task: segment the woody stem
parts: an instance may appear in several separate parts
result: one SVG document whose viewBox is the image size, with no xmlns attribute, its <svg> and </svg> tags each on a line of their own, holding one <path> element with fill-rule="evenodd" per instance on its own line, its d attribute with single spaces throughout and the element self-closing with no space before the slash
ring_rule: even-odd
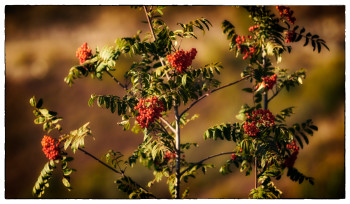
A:
<svg viewBox="0 0 350 204">
<path fill-rule="evenodd" d="M 178 111 L 178 106 L 174 106 L 174 110 L 175 116 L 176 126 L 175 130 L 176 130 L 175 134 L 176 152 L 176 157 L 175 170 L 176 168 L 175 177 L 176 177 L 175 182 L 175 198 L 178 199 L 180 198 L 180 180 L 181 176 L 180 171 L 180 160 L 181 156 L 180 143 L 180 123 L 179 125 L 180 119 Z"/>
</svg>

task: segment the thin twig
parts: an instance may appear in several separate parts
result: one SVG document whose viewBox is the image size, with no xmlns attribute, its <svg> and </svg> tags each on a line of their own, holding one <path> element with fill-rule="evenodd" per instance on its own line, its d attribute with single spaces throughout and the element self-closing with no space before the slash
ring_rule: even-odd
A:
<svg viewBox="0 0 350 204">
<path fill-rule="evenodd" d="M 207 93 L 199 98 L 195 101 L 180 114 L 180 118 L 181 118 L 183 114 L 190 110 L 193 106 L 202 100 L 207 97 L 211 94 L 217 91 L 227 87 L 231 86 L 240 82 L 248 78 L 249 77 L 251 76 L 249 75 L 245 77 L 240 79 L 241 80 L 236 81 L 220 87 L 212 90 Z"/>
<path fill-rule="evenodd" d="M 181 176 L 187 171 L 193 167 L 204 162 L 205 161 L 215 157 L 228 154 L 232 154 L 236 152 L 223 152 L 221 153 L 207 157 L 207 158 L 200 160 L 200 161 L 195 163 L 191 165 L 180 173 L 180 177 Z"/>
<path fill-rule="evenodd" d="M 273 99 L 273 98 L 277 96 L 278 94 L 282 89 L 283 88 L 279 89 L 266 101 L 269 102 Z"/>
<path fill-rule="evenodd" d="M 110 72 L 106 70 L 105 72 L 111 77 L 112 77 L 112 79 L 116 82 L 117 82 L 118 85 L 122 87 L 126 92 L 127 90 L 127 86 L 123 84 L 113 76 Z"/>
<path fill-rule="evenodd" d="M 143 6 L 145 13 L 148 23 L 149 28 L 152 34 L 153 40 L 156 41 L 156 34 L 155 36 L 154 30 L 151 23 L 151 18 L 148 14 L 148 12 L 146 6 Z M 162 66 L 163 66 L 164 68 L 165 64 L 160 56 L 158 56 L 159 60 L 160 61 Z M 167 72 L 165 72 L 167 79 L 169 80 L 170 78 Z"/>
<path fill-rule="evenodd" d="M 283 88 L 285 86 L 282 85 L 280 89 L 277 89 L 275 93 L 267 100 L 268 104 L 274 97 L 276 97 Z M 293 78 L 296 78 L 294 76 L 287 79 L 288 80 L 293 80 Z"/>
</svg>

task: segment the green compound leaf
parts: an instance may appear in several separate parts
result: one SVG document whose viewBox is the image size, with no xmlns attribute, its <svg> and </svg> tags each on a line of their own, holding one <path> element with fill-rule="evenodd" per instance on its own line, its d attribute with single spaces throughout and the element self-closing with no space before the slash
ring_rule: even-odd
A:
<svg viewBox="0 0 350 204">
<path fill-rule="evenodd" d="M 40 173 L 40 174 L 33 188 L 32 192 L 34 197 L 40 197 L 44 194 L 45 190 L 45 188 L 49 187 L 49 183 L 48 182 L 49 180 L 52 176 L 53 171 L 56 167 L 53 160 L 51 160 L 44 165 L 44 167 Z"/>
<path fill-rule="evenodd" d="M 86 136 L 91 136 L 91 131 L 89 127 L 89 122 L 88 122 L 78 129 L 76 130 L 71 131 L 65 142 L 64 147 L 66 150 L 70 145 L 72 150 L 75 153 L 78 148 L 84 148 L 84 140 Z"/>
</svg>

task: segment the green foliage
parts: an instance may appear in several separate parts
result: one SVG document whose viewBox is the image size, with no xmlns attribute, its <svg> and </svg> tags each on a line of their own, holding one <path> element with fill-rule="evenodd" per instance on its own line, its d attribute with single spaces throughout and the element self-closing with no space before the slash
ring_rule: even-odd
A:
<svg viewBox="0 0 350 204">
<path fill-rule="evenodd" d="M 112 113 L 116 113 L 115 112 L 119 115 L 126 115 L 128 109 L 130 113 L 134 111 L 133 110 L 136 105 L 136 101 L 135 97 L 129 96 L 127 95 L 122 98 L 118 96 L 108 95 L 95 95 L 93 94 L 89 100 L 87 104 L 91 107 L 92 107 L 95 100 L 98 106 L 99 107 L 109 109 Z"/>
<path fill-rule="evenodd" d="M 123 154 L 118 151 L 109 150 L 108 153 L 105 154 L 105 159 L 107 164 L 108 164 L 114 168 L 120 168 L 120 163 L 121 163 L 124 161 L 120 159 L 123 157 Z"/>
<path fill-rule="evenodd" d="M 233 50 L 234 46 L 236 43 L 236 39 L 237 35 L 235 31 L 235 27 L 232 23 L 227 20 L 224 20 L 222 24 L 223 33 L 227 35 L 227 39 L 230 40 L 230 44 L 229 46 L 230 50 Z"/>
<path fill-rule="evenodd" d="M 313 51 L 315 51 L 317 47 L 318 54 L 319 53 L 320 53 L 323 45 L 327 50 L 329 50 L 328 46 L 327 46 L 325 41 L 322 39 L 320 39 L 318 35 L 313 35 L 309 32 L 305 35 L 302 34 L 305 32 L 305 28 L 300 29 L 300 31 L 298 31 L 299 26 L 295 26 L 293 29 L 293 30 L 295 33 L 294 37 L 292 38 L 292 42 L 297 42 L 301 40 L 303 37 L 305 40 L 303 46 L 307 46 L 311 41 L 310 45 L 313 47 Z"/>
<path fill-rule="evenodd" d="M 129 177 L 125 176 L 123 176 L 115 181 L 116 185 L 117 185 L 117 189 L 128 194 L 130 199 L 140 199 L 155 198 L 155 196 L 141 187 Z"/>
<path fill-rule="evenodd" d="M 311 184 L 314 185 L 314 179 L 312 177 L 308 177 L 299 172 L 296 168 L 290 167 L 292 168 L 288 168 L 287 176 L 290 177 L 291 180 L 295 182 L 299 182 L 300 185 L 303 181 L 307 181 Z"/>
<path fill-rule="evenodd" d="M 258 199 L 274 199 L 281 198 L 282 192 L 276 187 L 272 181 L 269 181 L 269 182 L 254 189 L 252 189 L 250 195 L 249 193 L 249 198 Z"/>
<path fill-rule="evenodd" d="M 63 156 L 63 158 L 61 160 L 61 166 L 63 174 L 62 182 L 66 189 L 70 191 L 72 189 L 71 187 L 70 180 L 70 176 L 72 172 L 77 171 L 75 170 L 76 169 L 68 168 L 68 162 L 72 161 L 75 158 L 71 157 Z"/>
<path fill-rule="evenodd" d="M 90 58 L 83 63 L 72 67 L 64 80 L 70 87 L 76 79 L 90 76 L 102 80 L 105 73 L 113 79 L 125 92 L 124 96 L 92 94 L 87 104 L 92 107 L 96 100 L 97 107 L 106 108 L 122 117 L 119 123 L 126 130 L 130 130 L 136 133 L 143 132 L 144 140 L 126 161 L 122 160 L 123 153 L 110 150 L 104 157 L 109 168 L 117 169 L 121 177 L 116 180 L 117 189 L 128 194 L 130 198 L 156 198 L 150 192 L 125 175 L 125 170 L 120 167 L 132 166 L 138 161 L 149 169 L 153 170 L 154 179 L 148 182 L 148 187 L 166 178 L 172 198 L 179 198 L 179 186 L 174 185 L 178 182 L 188 182 L 190 178 L 195 178 L 199 169 L 205 174 L 212 165 L 203 162 L 217 156 L 233 153 L 228 152 L 210 156 L 198 162 L 188 162 L 180 155 L 193 147 L 197 147 L 197 143 L 177 143 L 180 137 L 180 129 L 199 116 L 195 114 L 190 119 L 187 112 L 190 108 L 213 92 L 229 85 L 218 88 L 221 82 L 215 76 L 221 73 L 223 66 L 219 63 L 213 63 L 198 67 L 190 66 L 180 73 L 166 60 L 167 56 L 179 50 L 184 38 L 198 38 L 195 31 L 208 32 L 212 24 L 205 18 L 199 18 L 184 24 L 179 22 L 180 30 L 171 30 L 161 18 L 165 6 L 131 6 L 137 9 L 144 9 L 151 32 L 144 34 L 139 30 L 133 37 L 124 37 L 116 39 L 115 44 L 96 51 Z M 275 124 L 268 126 L 258 124 L 256 137 L 246 132 L 249 115 L 253 110 L 266 109 L 269 103 L 284 87 L 288 91 L 293 87 L 302 85 L 306 75 L 303 68 L 289 75 L 286 70 L 273 66 L 273 56 L 276 63 L 281 63 L 283 53 L 291 53 L 292 47 L 288 42 L 297 42 L 305 39 L 304 47 L 310 43 L 314 50 L 321 51 L 322 46 L 329 50 L 325 42 L 318 35 L 306 34 L 304 28 L 299 30 L 299 26 L 292 27 L 284 17 L 275 16 L 269 8 L 262 6 L 245 6 L 256 29 L 251 30 L 248 40 L 242 40 L 234 25 L 225 19 L 222 24 L 222 29 L 229 42 L 229 49 L 237 56 L 245 53 L 244 59 L 249 59 L 246 68 L 242 70 L 241 78 L 246 77 L 251 83 L 249 87 L 243 88 L 245 92 L 252 94 L 252 105 L 244 104 L 236 117 L 240 122 L 225 123 L 211 127 L 204 132 L 204 139 L 221 140 L 232 142 L 234 155 L 220 167 L 219 172 L 224 175 L 232 172 L 232 164 L 247 176 L 256 168 L 259 186 L 251 191 L 249 198 L 281 198 L 282 192 L 273 184 L 272 179 L 281 179 L 285 166 L 284 161 L 292 154 L 287 145 L 296 140 L 302 149 L 309 142 L 308 136 L 319 129 L 310 120 L 287 127 L 286 120 L 293 112 L 293 107 L 287 108 L 275 115 Z M 146 128 L 141 128 L 134 119 L 141 113 L 134 108 L 140 101 L 155 96 L 163 103 L 165 110 L 161 113 L 162 117 L 157 119 Z M 57 123 L 61 120 L 56 113 L 42 108 L 43 100 L 36 101 L 34 97 L 29 101 L 34 110 L 35 124 L 43 124 L 43 130 L 49 132 L 54 129 L 61 131 L 61 126 Z M 84 147 L 84 138 L 92 134 L 87 122 L 81 127 L 61 136 L 60 141 L 64 141 L 64 151 L 70 146 L 73 152 Z M 33 189 L 33 194 L 41 196 L 55 167 L 51 160 L 45 166 Z M 70 176 L 74 169 L 68 168 L 68 162 L 74 159 L 63 152 L 61 160 L 63 175 L 62 182 L 67 189 L 71 189 Z M 120 81 L 113 76 L 114 71 L 121 72 L 118 68 L 118 60 L 121 55 L 130 57 L 133 62 Z M 289 167 L 287 175 L 290 179 L 301 183 L 306 179 L 313 185 L 313 178 L 305 176 L 293 167 Z M 275 74 L 277 75 L 277 81 L 273 89 L 266 87 L 266 80 Z M 292 39 L 286 40 L 286 34 L 292 30 L 295 34 Z M 188 196 L 189 188 L 183 191 L 183 198 Z M 183 113 L 177 113 L 181 105 L 185 106 Z M 168 122 L 169 118 L 174 118 L 170 111 L 174 111 L 175 121 Z M 268 91 L 272 91 L 272 96 L 267 98 Z"/>
<path fill-rule="evenodd" d="M 61 117 L 57 117 L 57 113 L 56 112 L 47 110 L 48 109 L 41 108 L 43 104 L 43 100 L 41 99 L 37 100 L 39 101 L 37 103 L 34 95 L 30 100 L 30 103 L 32 107 L 34 107 L 33 113 L 36 117 L 36 119 L 34 121 L 35 124 L 43 124 L 43 130 L 48 132 L 48 133 L 55 129 L 57 129 L 59 132 L 62 129 L 60 124 L 57 123 L 63 119 Z"/>
<path fill-rule="evenodd" d="M 74 154 L 78 148 L 84 148 L 84 141 L 86 136 L 91 136 L 91 131 L 89 127 L 88 128 L 89 123 L 90 122 L 88 122 L 78 129 L 76 130 L 71 131 L 69 135 L 65 136 L 65 141 L 64 148 L 65 150 L 70 146 L 73 152 Z"/>
<path fill-rule="evenodd" d="M 51 160 L 47 163 L 45 165 L 37 181 L 34 186 L 33 191 L 33 195 L 40 197 L 44 194 L 45 187 L 49 187 L 48 180 L 51 178 L 53 170 L 56 168 L 55 163 L 61 163 L 62 177 L 63 175 L 62 182 L 66 189 L 70 191 L 72 188 L 70 182 L 70 176 L 72 172 L 77 170 L 68 167 L 68 162 L 72 161 L 75 158 L 67 156 L 66 152 L 60 149 L 60 158 L 56 160 Z M 33 114 L 38 118 L 34 120 L 34 124 L 43 124 L 44 130 L 45 131 L 49 132 L 54 129 L 61 131 L 61 126 L 57 123 L 63 119 L 61 117 L 57 117 L 57 113 L 46 109 L 42 108 L 43 100 L 39 99 L 37 103 L 34 96 L 30 99 L 30 103 L 34 108 Z M 79 148 L 84 148 L 84 139 L 87 135 L 91 135 L 91 131 L 88 127 L 89 123 L 87 123 L 81 127 L 77 130 L 71 131 L 69 135 L 61 134 L 59 141 L 64 141 L 64 149 L 65 151 L 70 145 L 74 153 Z M 53 126 L 55 123 L 55 127 Z"/>
<path fill-rule="evenodd" d="M 54 160 L 51 160 L 45 164 L 34 186 L 32 191 L 33 195 L 37 197 L 41 197 L 44 194 L 45 188 L 49 187 L 49 183 L 48 182 L 49 180 L 52 176 L 53 171 L 56 167 L 55 162 Z"/>
<path fill-rule="evenodd" d="M 202 18 L 197 19 L 189 22 L 189 23 L 186 24 L 178 23 L 182 28 L 182 30 L 178 30 L 174 31 L 174 34 L 182 38 L 192 38 L 192 37 L 197 39 L 197 37 L 194 33 L 194 28 L 197 28 L 203 32 L 204 35 L 206 29 L 207 30 L 209 31 L 209 26 L 213 26 L 212 25 L 209 20 L 206 20 L 208 19 L 202 17 Z"/>
<path fill-rule="evenodd" d="M 234 160 L 231 159 L 226 161 L 226 163 L 225 163 L 220 167 L 219 171 L 222 175 L 226 175 L 227 174 L 232 173 L 231 166 L 233 163 L 237 169 L 242 161 L 241 157 L 238 157 Z"/>
<path fill-rule="evenodd" d="M 242 130 L 239 123 L 234 123 L 232 124 L 223 124 L 209 128 L 204 134 L 204 139 L 211 139 L 215 140 L 218 139 L 236 142 L 238 139 L 242 139 Z"/>
<path fill-rule="evenodd" d="M 288 128 L 289 132 L 289 134 L 293 135 L 293 136 L 298 142 L 301 148 L 304 148 L 303 139 L 306 144 L 309 144 L 309 140 L 307 136 L 308 135 L 313 136 L 313 130 L 318 130 L 317 126 L 313 125 L 312 120 L 310 119 L 305 122 L 300 124 L 295 124 L 291 127 Z"/>
<path fill-rule="evenodd" d="M 208 168 L 214 168 L 214 165 L 210 164 L 205 164 L 201 162 L 202 163 L 194 163 L 196 164 L 191 163 L 190 162 L 189 167 L 183 167 L 183 169 L 187 169 L 188 170 L 183 170 L 181 176 L 181 181 L 183 178 L 184 182 L 186 182 L 187 183 L 189 178 L 195 178 L 195 176 L 197 172 L 198 168 L 199 170 L 200 168 L 204 175 L 206 173 Z"/>
</svg>

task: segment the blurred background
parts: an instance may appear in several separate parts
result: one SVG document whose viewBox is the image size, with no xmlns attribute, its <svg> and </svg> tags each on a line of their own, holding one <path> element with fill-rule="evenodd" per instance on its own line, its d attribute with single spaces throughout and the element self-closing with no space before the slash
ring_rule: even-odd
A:
<svg viewBox="0 0 350 204">
<path fill-rule="evenodd" d="M 87 103 L 91 94 L 108 94 L 123 95 L 122 91 L 107 75 L 103 81 L 89 78 L 79 79 L 71 88 L 62 81 L 71 67 L 79 63 L 75 55 L 76 49 L 86 42 L 94 50 L 114 43 L 115 38 L 133 36 L 139 30 L 148 33 L 144 12 L 125 6 L 5 6 L 5 13 L 5 184 L 5 198 L 32 198 L 31 190 L 40 172 L 47 160 L 41 150 L 42 126 L 33 124 L 34 116 L 28 100 L 33 96 L 44 99 L 44 107 L 57 112 L 63 119 L 63 132 L 68 132 L 78 128 L 90 120 L 95 141 L 87 137 L 85 149 L 100 158 L 111 149 L 122 152 L 125 156 L 130 156 L 134 149 L 142 142 L 143 136 L 124 131 L 116 124 L 121 118 L 105 109 L 101 109 L 96 106 L 90 108 Z M 303 47 L 303 42 L 295 43 L 292 53 L 283 56 L 283 61 L 278 66 L 292 71 L 302 68 L 307 69 L 307 77 L 303 85 L 288 92 L 284 91 L 269 104 L 270 110 L 274 113 L 291 106 L 295 106 L 295 113 L 287 123 L 291 124 L 312 118 L 319 129 L 310 140 L 310 144 L 300 152 L 295 167 L 308 176 L 314 177 L 315 185 L 294 183 L 285 177 L 275 183 L 283 192 L 283 198 L 345 198 L 345 135 L 344 131 L 345 101 L 345 6 L 291 6 L 297 19 L 295 23 L 313 34 L 317 34 L 326 41 L 330 51 L 324 49 L 320 54 L 313 52 L 311 46 Z M 209 19 L 213 26 L 204 36 L 198 33 L 199 40 L 183 40 L 181 46 L 185 51 L 193 47 L 199 51 L 193 65 L 198 66 L 214 62 L 222 62 L 224 69 L 219 77 L 223 84 L 239 79 L 240 73 L 246 65 L 241 56 L 237 58 L 228 49 L 228 42 L 222 33 L 221 22 L 226 19 L 235 24 L 238 34 L 248 35 L 248 29 L 252 24 L 245 9 L 232 6 L 170 6 L 165 9 L 163 18 L 172 30 L 180 29 L 176 22 L 184 23 L 202 17 Z M 200 115 L 198 119 L 189 123 L 182 131 L 182 142 L 197 142 L 199 147 L 186 152 L 186 160 L 196 161 L 216 153 L 231 151 L 233 147 L 232 143 L 217 141 L 204 141 L 203 134 L 208 127 L 225 122 L 237 122 L 235 116 L 243 103 L 251 103 L 251 96 L 240 91 L 249 84 L 244 82 L 215 93 L 190 110 L 191 115 L 196 113 Z M 61 175 L 55 173 L 50 182 L 50 188 L 45 191 L 44 198 L 126 198 L 127 196 L 117 190 L 114 181 L 118 176 L 83 153 L 77 152 L 71 166 L 77 170 L 71 177 L 72 191 L 68 192 L 61 183 Z M 246 198 L 254 185 L 254 176 L 246 177 L 235 168 L 231 174 L 223 176 L 218 172 L 219 168 L 231 156 L 221 156 L 208 162 L 216 164 L 216 169 L 210 169 L 206 175 L 200 174 L 181 188 L 190 187 L 189 198 Z M 127 171 L 138 183 L 145 185 L 153 177 L 152 172 L 144 167 L 139 165 Z M 113 74 L 120 79 L 131 63 L 129 57 L 122 57 L 117 64 L 118 71 Z M 158 198 L 169 198 L 165 180 L 151 189 Z M 58 137 L 57 133 L 53 132 L 52 137 Z"/>
</svg>

